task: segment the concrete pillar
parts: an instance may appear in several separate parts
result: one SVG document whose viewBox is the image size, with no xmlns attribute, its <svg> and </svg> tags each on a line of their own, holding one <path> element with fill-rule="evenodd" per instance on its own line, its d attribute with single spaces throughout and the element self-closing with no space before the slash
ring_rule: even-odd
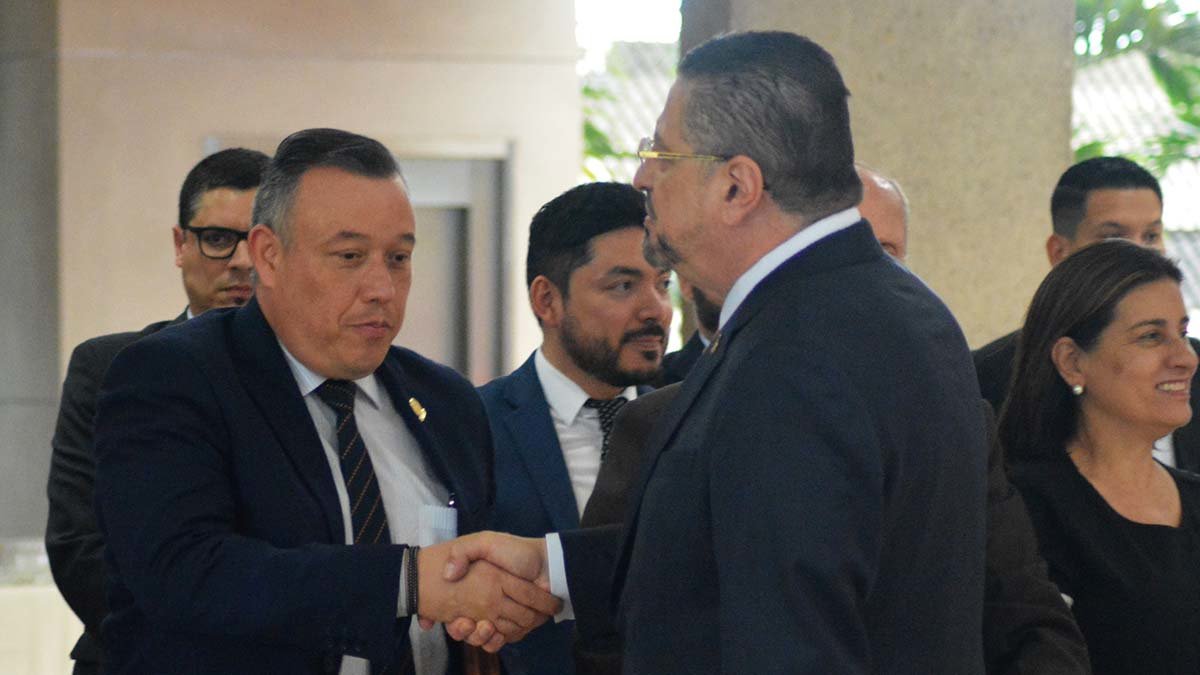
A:
<svg viewBox="0 0 1200 675">
<path fill-rule="evenodd" d="M 57 1 L 1 0 L 0 5 L 0 243 L 0 381 L 0 538 L 40 536 L 44 530 L 46 509 L 45 487 L 50 455 L 50 442 L 57 406 L 59 375 L 57 340 L 58 330 L 57 253 L 57 84 L 56 23 Z"/>
<path fill-rule="evenodd" d="M 848 85 L 857 158 L 900 181 L 911 200 L 909 265 L 948 303 L 974 346 L 1017 328 L 1033 291 L 1048 269 L 1043 244 L 1049 233 L 1049 196 L 1060 173 L 1071 163 L 1070 136 L 1073 4 L 1068 0 L 955 0 L 887 0 L 847 2 L 838 0 L 685 0 L 683 7 L 683 51 L 714 34 L 728 30 L 773 29 L 793 31 L 812 38 L 833 54 Z"/>
</svg>

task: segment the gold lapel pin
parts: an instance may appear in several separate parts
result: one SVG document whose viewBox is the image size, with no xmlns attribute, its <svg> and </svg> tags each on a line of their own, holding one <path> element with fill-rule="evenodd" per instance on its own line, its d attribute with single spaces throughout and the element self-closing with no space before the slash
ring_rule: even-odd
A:
<svg viewBox="0 0 1200 675">
<path fill-rule="evenodd" d="M 423 423 L 427 416 L 427 411 L 415 397 L 407 400 L 413 412 L 417 417 L 419 421 Z"/>
</svg>

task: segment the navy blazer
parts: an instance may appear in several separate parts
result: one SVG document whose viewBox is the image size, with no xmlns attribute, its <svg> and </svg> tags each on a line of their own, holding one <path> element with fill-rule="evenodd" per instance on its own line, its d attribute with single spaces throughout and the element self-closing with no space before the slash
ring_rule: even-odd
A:
<svg viewBox="0 0 1200 675">
<path fill-rule="evenodd" d="M 579 528 L 580 523 L 578 506 L 546 398 L 536 371 L 535 355 L 531 355 L 518 370 L 478 388 L 486 409 L 495 445 L 496 496 L 494 526 L 498 530 L 528 537 L 541 537 L 547 533 Z M 575 671 L 572 654 L 573 622 L 549 622 L 530 633 L 522 642 L 506 646 L 500 655 L 508 675 L 569 675 Z M 643 387 L 638 393 L 650 391 Z"/>
<path fill-rule="evenodd" d="M 766 277 L 727 322 L 714 353 L 700 360 L 646 441 L 647 462 L 624 525 L 562 533 L 568 580 L 581 633 L 592 634 L 589 623 L 602 622 L 615 602 L 627 673 L 983 673 L 981 623 L 983 598 L 986 435 L 969 353 L 962 333 L 947 309 L 918 279 L 886 257 L 865 221 L 813 243 Z M 600 582 L 607 571 L 613 581 L 607 594 Z"/>
<path fill-rule="evenodd" d="M 116 358 L 105 381 L 97 419 L 97 513 L 107 544 L 110 613 L 103 625 L 109 672 L 316 673 L 335 671 L 343 654 L 367 658 L 377 665 L 394 663 L 408 650 L 408 617 L 396 618 L 403 544 L 347 546 L 333 477 L 316 431 L 280 346 L 255 299 L 240 309 L 214 311 L 135 343 Z M 455 372 L 404 349 L 392 348 L 376 373 L 418 443 L 433 474 L 456 496 L 460 531 L 469 532 L 487 526 L 493 497 L 490 436 L 480 400 L 469 383 Z M 420 402 L 429 416 L 419 422 L 409 404 L 410 396 Z"/>
</svg>

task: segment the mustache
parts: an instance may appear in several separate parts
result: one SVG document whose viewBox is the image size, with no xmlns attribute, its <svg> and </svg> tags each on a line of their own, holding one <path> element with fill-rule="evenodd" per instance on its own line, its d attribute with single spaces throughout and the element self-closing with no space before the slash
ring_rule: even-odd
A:
<svg viewBox="0 0 1200 675">
<path fill-rule="evenodd" d="M 657 337 L 665 340 L 666 334 L 664 327 L 657 323 L 650 323 L 640 329 L 625 333 L 622 337 L 621 343 L 624 344 L 643 337 Z"/>
</svg>

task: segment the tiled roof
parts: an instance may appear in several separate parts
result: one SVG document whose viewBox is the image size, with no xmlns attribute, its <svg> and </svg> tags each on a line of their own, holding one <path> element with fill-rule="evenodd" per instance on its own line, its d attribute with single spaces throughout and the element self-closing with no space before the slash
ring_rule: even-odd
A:
<svg viewBox="0 0 1200 675">
<path fill-rule="evenodd" d="M 1077 143 L 1082 144 L 1094 141 L 1104 141 L 1106 154 L 1149 154 L 1148 146 L 1156 139 L 1176 131 L 1185 131 L 1189 128 L 1177 118 L 1168 99 L 1159 86 L 1143 53 L 1133 51 L 1077 69 L 1073 91 L 1073 123 Z M 1200 230 L 1200 162 L 1184 161 L 1173 164 L 1160 180 L 1164 195 L 1164 225 L 1172 230 Z"/>
<path fill-rule="evenodd" d="M 678 46 L 674 43 L 642 43 L 616 42 L 610 50 L 606 72 L 585 75 L 584 85 L 603 92 L 603 97 L 597 100 L 585 99 L 584 105 L 592 109 L 591 119 L 598 128 L 606 133 L 615 150 L 633 154 L 641 137 L 652 134 L 657 117 L 665 103 L 667 93 L 674 78 L 675 66 L 678 59 Z M 631 181 L 639 163 L 632 156 L 627 158 L 589 159 L 587 166 L 600 180 Z"/>
</svg>

